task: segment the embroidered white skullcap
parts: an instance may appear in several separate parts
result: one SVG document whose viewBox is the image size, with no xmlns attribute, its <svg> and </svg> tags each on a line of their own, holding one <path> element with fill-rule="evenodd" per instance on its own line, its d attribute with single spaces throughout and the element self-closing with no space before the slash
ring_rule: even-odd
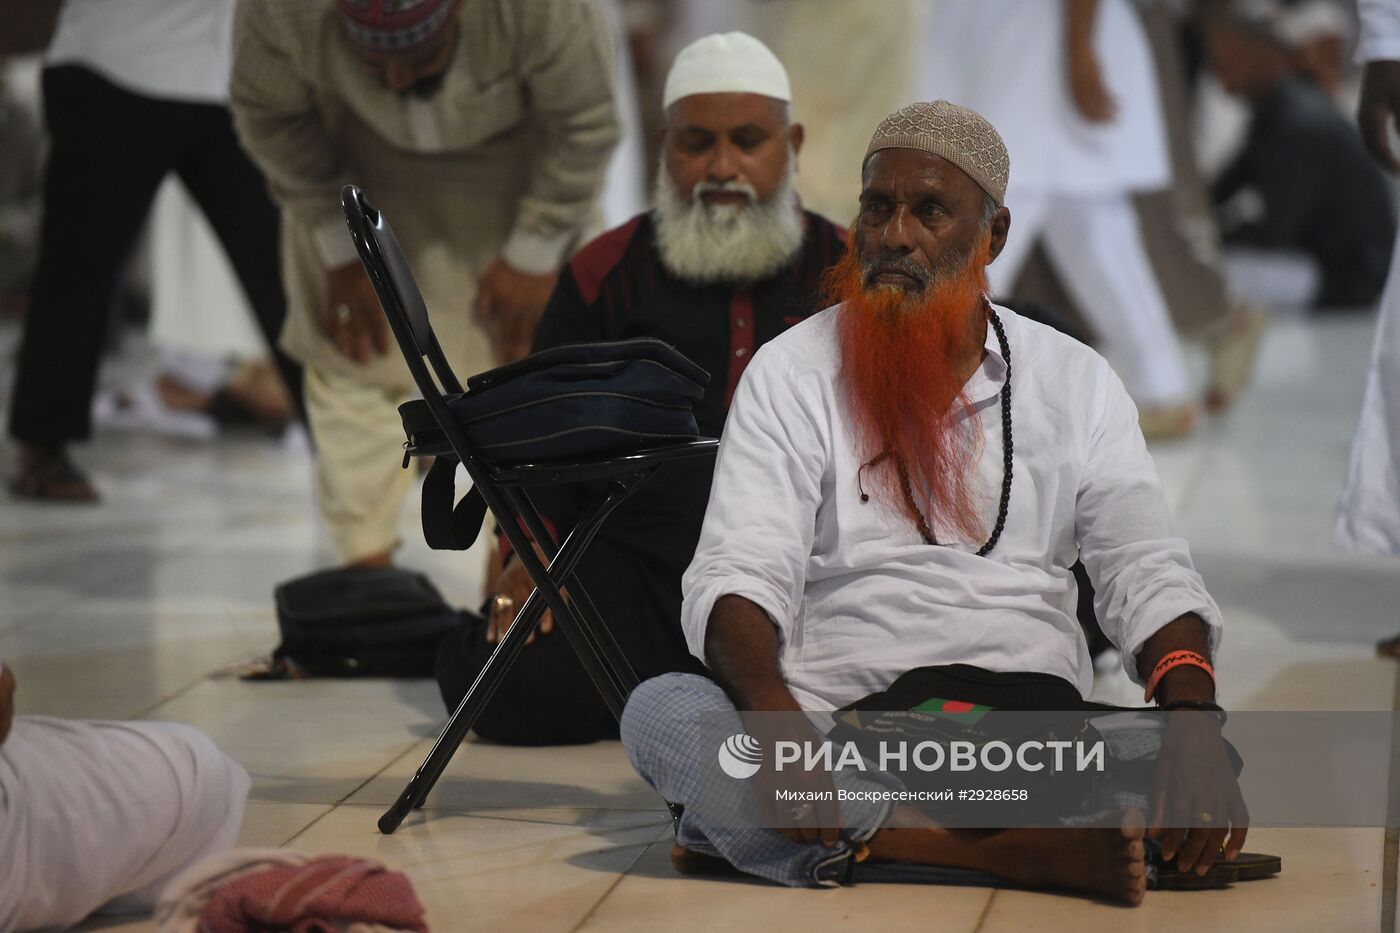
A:
<svg viewBox="0 0 1400 933">
<path fill-rule="evenodd" d="M 898 110 L 883 119 L 875 130 L 865 157 L 865 162 L 878 150 L 890 148 L 907 148 L 925 151 L 946 159 L 973 179 L 1000 207 L 1003 203 L 1010 169 L 1008 152 L 998 132 L 984 117 L 972 110 L 943 100 L 929 102 L 916 102 Z"/>
<path fill-rule="evenodd" d="M 745 33 L 736 31 L 709 35 L 690 44 L 677 55 L 665 82 L 662 108 L 668 108 L 678 99 L 697 94 L 726 93 L 751 93 L 790 102 L 791 94 L 789 78 L 785 68 L 771 50 L 761 41 Z"/>
</svg>

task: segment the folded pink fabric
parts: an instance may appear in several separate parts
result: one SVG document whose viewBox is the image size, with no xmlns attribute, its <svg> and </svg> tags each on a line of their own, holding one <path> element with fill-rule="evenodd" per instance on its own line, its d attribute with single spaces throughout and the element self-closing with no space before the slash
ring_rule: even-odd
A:
<svg viewBox="0 0 1400 933">
<path fill-rule="evenodd" d="M 346 856 L 323 856 L 298 864 L 272 867 L 240 875 L 215 890 L 199 914 L 198 930 L 210 933 L 246 933 L 264 930 L 289 930 L 295 933 L 334 933 L 353 924 L 366 924 L 419 933 L 427 933 L 423 907 L 406 876 L 373 861 Z"/>
</svg>

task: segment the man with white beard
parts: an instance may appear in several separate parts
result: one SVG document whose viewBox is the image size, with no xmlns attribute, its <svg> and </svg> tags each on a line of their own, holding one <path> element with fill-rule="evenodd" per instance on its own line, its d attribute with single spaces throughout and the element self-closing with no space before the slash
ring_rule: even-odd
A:
<svg viewBox="0 0 1400 933">
<path fill-rule="evenodd" d="M 844 231 L 818 215 L 802 210 L 792 184 L 804 128 L 789 121 L 790 90 L 786 70 L 768 48 L 749 35 L 735 32 L 704 37 L 680 52 L 668 76 L 663 100 L 667 118 L 653 209 L 604 234 L 580 250 L 564 271 L 534 338 L 533 351 L 569 344 L 651 337 L 667 341 L 711 373 L 712 381 L 695 411 L 701 434 L 719 437 L 738 380 L 758 347 L 817 311 L 820 279 L 844 252 Z M 701 667 L 687 650 L 680 626 L 680 578 L 695 548 L 709 490 L 711 463 L 673 463 L 612 514 L 578 568 L 579 577 L 641 677 Z M 565 639 L 553 635 L 549 614 L 476 725 L 477 733 L 498 741 L 532 744 L 584 742 L 617 735 L 617 725 Z M 454 708 L 533 588 L 522 567 L 506 558 L 484 628 L 449 643 L 440 657 L 438 676 L 448 708 Z M 594 489 L 574 486 L 530 491 L 546 516 L 564 533 L 597 494 Z"/>
</svg>

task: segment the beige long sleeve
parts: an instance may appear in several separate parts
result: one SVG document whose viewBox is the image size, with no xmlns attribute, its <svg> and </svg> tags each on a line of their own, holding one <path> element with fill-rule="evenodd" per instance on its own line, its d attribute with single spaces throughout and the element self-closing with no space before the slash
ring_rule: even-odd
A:
<svg viewBox="0 0 1400 933">
<path fill-rule="evenodd" d="M 521 77 L 543 130 L 543 140 L 533 160 L 530 185 L 520 205 L 514 228 L 502 252 L 506 260 L 524 272 L 543 273 L 556 268 L 588 217 L 600 189 L 609 158 L 620 136 L 612 88 L 613 52 L 607 22 L 593 0 L 538 0 L 519 4 Z"/>
<path fill-rule="evenodd" d="M 308 38 L 315 35 L 317 21 L 306 4 L 289 4 L 279 11 L 268 0 L 240 0 L 235 13 L 230 99 L 236 129 L 242 143 L 266 176 L 276 201 L 324 239 L 326 233 L 337 232 L 348 242 L 339 205 L 339 190 L 350 181 L 343 158 L 325 125 L 307 60 Z"/>
</svg>

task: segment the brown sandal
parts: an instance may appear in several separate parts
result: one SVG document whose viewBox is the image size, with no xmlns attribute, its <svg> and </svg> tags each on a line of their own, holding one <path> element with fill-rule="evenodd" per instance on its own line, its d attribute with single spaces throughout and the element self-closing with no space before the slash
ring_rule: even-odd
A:
<svg viewBox="0 0 1400 933">
<path fill-rule="evenodd" d="M 45 452 L 27 467 L 20 470 L 10 483 L 11 492 L 17 497 L 41 501 L 83 503 L 96 503 L 100 497 L 87 477 L 73 464 L 64 450 Z"/>
</svg>

